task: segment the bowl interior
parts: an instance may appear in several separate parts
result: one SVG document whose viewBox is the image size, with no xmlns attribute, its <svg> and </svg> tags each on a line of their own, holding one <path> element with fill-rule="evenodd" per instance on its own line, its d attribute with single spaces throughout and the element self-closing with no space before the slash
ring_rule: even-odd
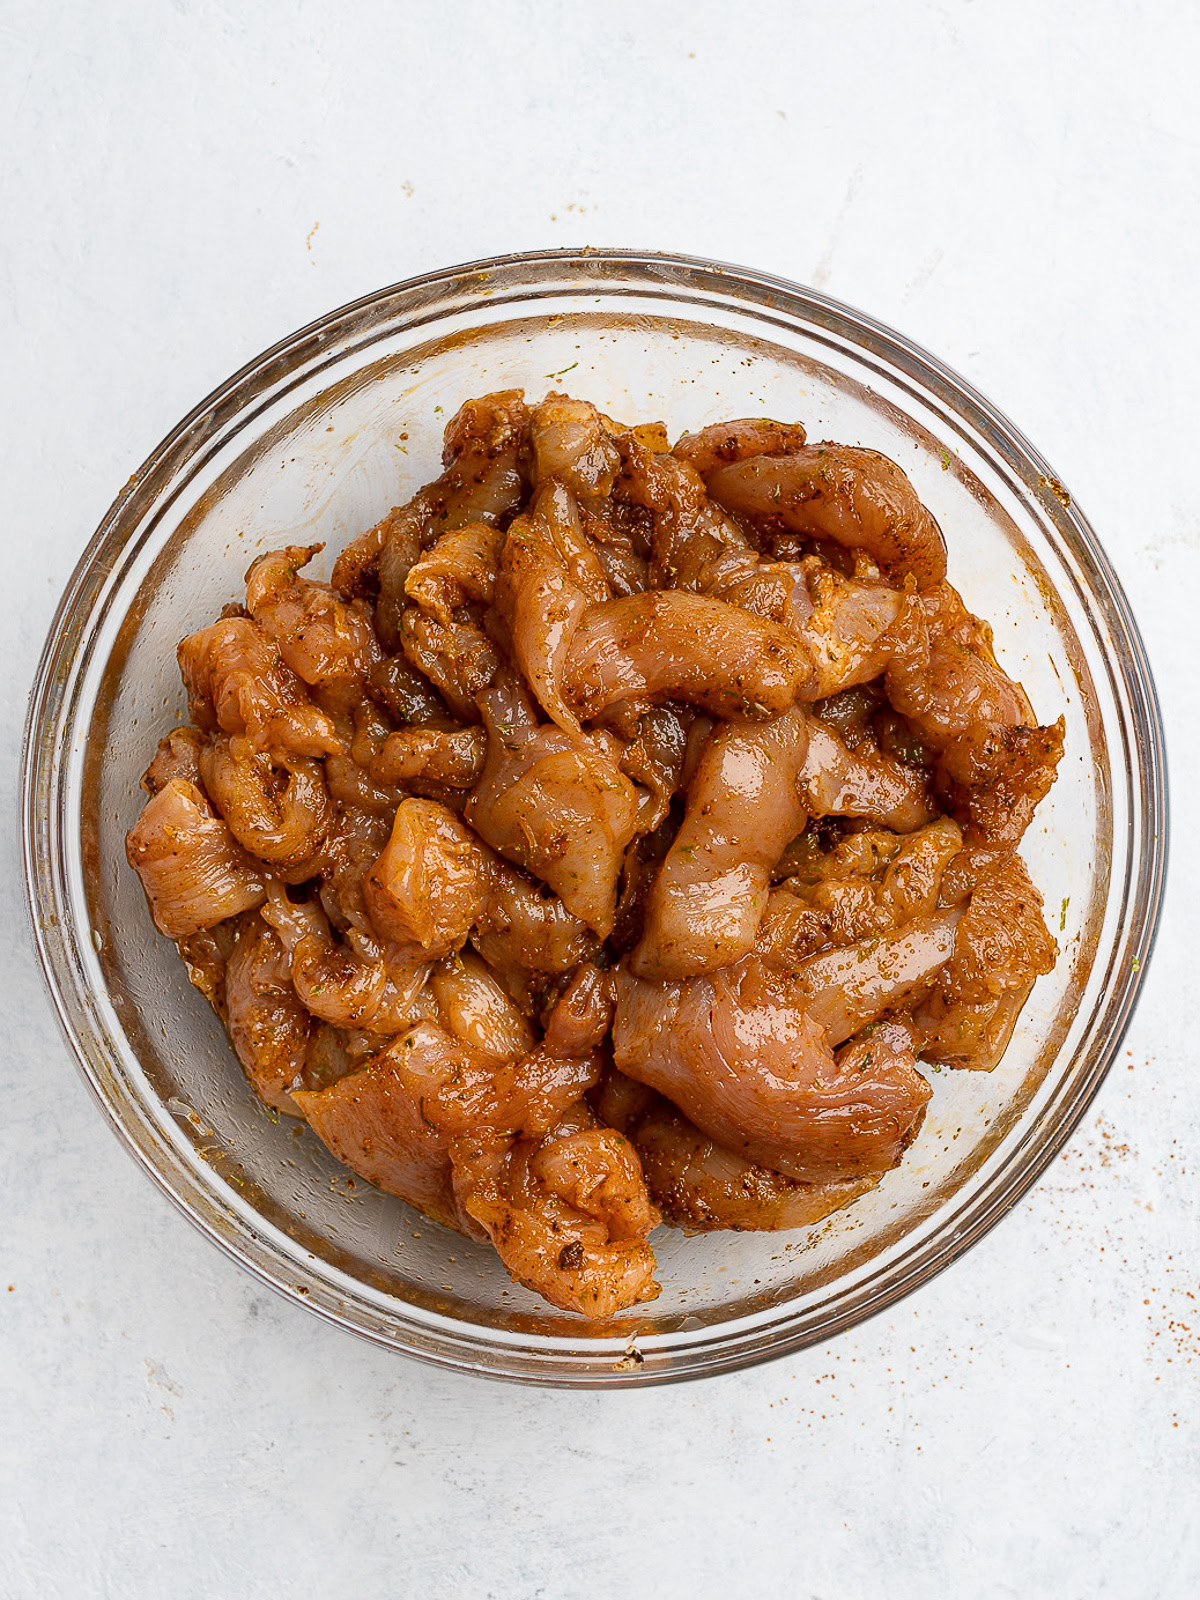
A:
<svg viewBox="0 0 1200 1600">
<path fill-rule="evenodd" d="M 1000 1213 L 1069 1130 L 1103 1072 L 1130 1004 L 1146 930 L 1144 870 L 1147 748 L 1123 617 L 1076 513 L 1036 458 L 920 354 L 828 302 L 713 272 L 652 270 L 579 258 L 573 266 L 502 267 L 379 295 L 270 353 L 195 414 L 145 467 L 97 537 L 102 551 L 76 579 L 47 660 L 42 724 L 34 727 L 35 905 L 53 983 L 91 1080 L 131 1146 L 192 1217 L 271 1282 L 359 1331 L 432 1358 L 512 1375 L 620 1383 L 713 1369 L 825 1335 L 880 1306 L 942 1264 Z M 1038 983 L 1002 1065 L 990 1076 L 932 1070 L 933 1098 L 920 1139 L 876 1191 L 814 1229 L 785 1235 L 657 1233 L 662 1298 L 603 1327 L 558 1315 L 508 1280 L 495 1257 L 351 1177 L 301 1125 L 265 1112 L 248 1089 L 219 1024 L 187 980 L 172 945 L 155 933 L 123 845 L 142 798 L 137 781 L 160 735 L 186 714 L 174 646 L 236 597 L 251 559 L 277 543 L 325 540 L 329 556 L 436 472 L 444 423 L 466 397 L 507 387 L 568 389 L 629 420 L 665 419 L 673 435 L 717 419 L 756 414 L 803 419 L 812 437 L 866 444 L 898 460 L 947 534 L 951 580 L 994 629 L 998 658 L 1025 685 L 1040 720 L 1066 719 L 1066 759 L 1023 849 L 1062 952 L 1055 972 Z"/>
</svg>

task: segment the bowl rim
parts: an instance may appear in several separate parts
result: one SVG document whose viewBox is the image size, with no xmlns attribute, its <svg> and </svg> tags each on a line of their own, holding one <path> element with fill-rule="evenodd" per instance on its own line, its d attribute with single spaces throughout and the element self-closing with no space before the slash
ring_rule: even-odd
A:
<svg viewBox="0 0 1200 1600">
<path fill-rule="evenodd" d="M 44 984 L 75 1065 L 120 1141 L 154 1183 L 201 1232 L 252 1275 L 293 1303 L 362 1338 L 442 1367 L 516 1382 L 596 1388 L 683 1381 L 753 1365 L 826 1340 L 877 1315 L 940 1273 L 981 1239 L 1037 1182 L 1084 1118 L 1127 1034 L 1159 931 L 1169 851 L 1169 803 L 1164 728 L 1155 684 L 1143 641 L 1122 586 L 1096 534 L 1039 451 L 1007 417 L 960 374 L 892 327 L 822 292 L 752 268 L 672 252 L 584 246 L 509 253 L 443 268 L 398 281 L 335 308 L 276 341 L 218 385 L 170 430 L 123 485 L 85 546 L 55 609 L 34 677 L 25 723 L 21 768 L 21 840 L 26 905 Z M 506 1346 L 467 1326 L 458 1340 L 389 1337 L 353 1321 L 252 1259 L 201 1212 L 150 1157 L 105 1093 L 55 973 L 54 946 L 65 941 L 62 926 L 41 921 L 39 903 L 54 865 L 39 854 L 39 804 L 47 758 L 43 733 L 57 721 L 51 715 L 65 637 L 102 555 L 116 559 L 135 529 L 121 530 L 122 512 L 200 423 L 283 360 L 375 308 L 469 278 L 528 269 L 568 269 L 585 265 L 707 274 L 743 290 L 754 308 L 784 298 L 790 310 L 816 326 L 836 325 L 861 351 L 878 344 L 900 356 L 941 397 L 1034 468 L 1054 505 L 1048 508 L 1095 569 L 1120 633 L 1112 645 L 1133 714 L 1143 808 L 1140 852 L 1131 852 L 1130 879 L 1138 888 L 1139 924 L 1116 990 L 1117 1018 L 1066 1113 L 963 1229 L 914 1272 L 893 1271 L 870 1305 L 850 1307 L 816 1331 L 780 1326 L 751 1348 L 737 1347 L 722 1356 L 720 1323 L 689 1348 L 694 1359 L 642 1366 L 632 1362 L 577 1371 L 548 1370 L 541 1359 L 505 1366 Z"/>
</svg>

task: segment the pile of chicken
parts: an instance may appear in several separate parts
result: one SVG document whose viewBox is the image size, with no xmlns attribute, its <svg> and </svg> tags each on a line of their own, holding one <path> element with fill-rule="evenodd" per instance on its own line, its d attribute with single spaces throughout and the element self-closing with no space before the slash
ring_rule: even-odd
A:
<svg viewBox="0 0 1200 1600">
<path fill-rule="evenodd" d="M 658 1294 L 649 1234 L 664 1219 L 688 1229 L 796 1229 L 871 1189 L 917 1134 L 931 1092 L 916 1059 L 985 1070 L 998 1062 L 1033 983 L 1057 954 L 1016 847 L 1062 756 L 1063 726 L 1038 727 L 1024 693 L 995 663 L 988 630 L 947 583 L 943 537 L 900 468 L 871 449 L 807 442 L 802 426 L 754 419 L 715 425 L 670 444 L 661 425 L 622 426 L 584 402 L 553 393 L 532 409 L 515 390 L 467 402 L 446 430 L 443 474 L 342 552 L 327 585 L 302 575 L 322 546 L 288 547 L 254 561 L 241 603 L 178 646 L 192 723 L 163 740 L 143 781 L 151 797 L 126 842 L 156 920 L 222 1018 L 251 1085 L 271 1108 L 301 1117 L 356 1174 L 496 1250 L 511 1276 L 558 1307 L 601 1318 Z"/>
</svg>

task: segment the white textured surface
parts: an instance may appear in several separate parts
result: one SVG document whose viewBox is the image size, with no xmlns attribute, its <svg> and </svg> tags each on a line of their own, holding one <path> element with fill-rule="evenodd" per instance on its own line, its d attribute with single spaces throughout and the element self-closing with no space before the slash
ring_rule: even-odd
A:
<svg viewBox="0 0 1200 1600">
<path fill-rule="evenodd" d="M 8 0 L 0 5 L 0 524 L 10 605 L 0 635 L 0 794 L 8 824 L 0 881 L 2 1081 L 0 1124 L 0 1596 L 13 1597 L 534 1596 L 1029 1597 L 1190 1597 L 1200 1591 L 1200 1272 L 1193 942 L 1200 862 L 1195 846 L 1195 593 L 1200 581 L 1200 523 L 1195 502 L 1200 14 L 1171 0 L 806 4 L 366 4 Z M 81 1087 L 50 1018 L 23 924 L 14 827 L 18 733 L 35 659 L 56 598 L 86 538 L 122 481 L 181 414 L 263 346 L 334 305 L 400 277 L 491 252 L 577 242 L 658 246 L 747 263 L 822 287 L 902 329 L 968 375 L 1044 448 L 1105 539 L 1147 634 L 1168 722 L 1177 813 L 1172 887 L 1158 955 L 1122 1060 L 1068 1151 L 1015 1214 L 948 1273 L 891 1313 L 824 1349 L 703 1385 L 610 1396 L 534 1392 L 443 1376 L 376 1351 L 275 1300 L 192 1232 L 126 1159 Z"/>
</svg>

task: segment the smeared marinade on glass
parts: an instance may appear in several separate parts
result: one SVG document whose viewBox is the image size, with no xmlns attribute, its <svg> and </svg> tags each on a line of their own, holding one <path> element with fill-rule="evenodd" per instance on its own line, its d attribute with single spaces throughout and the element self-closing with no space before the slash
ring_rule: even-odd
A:
<svg viewBox="0 0 1200 1600">
<path fill-rule="evenodd" d="M 864 1194 L 903 1159 L 932 1094 L 920 1063 L 987 1071 L 998 1063 L 1033 984 L 1057 955 L 1018 845 L 1062 757 L 1063 725 L 1039 726 L 1024 692 L 995 661 L 990 631 L 947 582 L 944 535 L 899 467 L 871 449 L 808 441 L 801 424 L 735 419 L 670 442 L 662 424 L 622 425 L 581 399 L 507 391 L 467 401 L 446 429 L 442 474 L 340 552 L 328 584 L 306 575 L 322 546 L 293 544 L 257 559 L 243 599 L 178 646 L 192 723 L 164 738 L 143 780 L 150 797 L 126 843 L 156 921 L 224 1022 L 247 1079 L 268 1107 L 300 1118 L 361 1177 L 496 1251 L 511 1276 L 558 1307 L 599 1319 L 658 1295 L 650 1234 L 663 1221 L 688 1230 L 805 1228 Z"/>
</svg>

